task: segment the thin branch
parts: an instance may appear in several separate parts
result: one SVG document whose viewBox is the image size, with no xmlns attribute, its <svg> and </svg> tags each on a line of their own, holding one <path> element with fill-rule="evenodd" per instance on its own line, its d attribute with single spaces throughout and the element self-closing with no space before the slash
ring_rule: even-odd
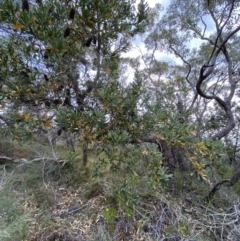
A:
<svg viewBox="0 0 240 241">
<path fill-rule="evenodd" d="M 220 182 L 216 183 L 210 192 L 207 196 L 206 199 L 207 201 L 211 201 L 213 198 L 213 197 L 217 190 L 219 190 L 221 186 L 225 183 L 229 183 L 230 181 L 230 179 L 226 179 L 222 180 Z"/>
</svg>

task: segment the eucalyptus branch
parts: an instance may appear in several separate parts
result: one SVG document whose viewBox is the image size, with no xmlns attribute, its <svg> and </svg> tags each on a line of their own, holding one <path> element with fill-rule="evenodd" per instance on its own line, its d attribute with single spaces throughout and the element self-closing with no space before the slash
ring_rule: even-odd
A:
<svg viewBox="0 0 240 241">
<path fill-rule="evenodd" d="M 194 85 L 190 82 L 189 77 L 189 76 L 191 72 L 191 68 L 192 68 L 190 63 L 186 61 L 182 55 L 178 53 L 178 52 L 170 43 L 169 47 L 174 53 L 174 54 L 180 58 L 181 58 L 182 61 L 188 66 L 188 70 L 187 74 L 185 78 L 191 87 L 194 91 L 195 93 Z"/>
</svg>

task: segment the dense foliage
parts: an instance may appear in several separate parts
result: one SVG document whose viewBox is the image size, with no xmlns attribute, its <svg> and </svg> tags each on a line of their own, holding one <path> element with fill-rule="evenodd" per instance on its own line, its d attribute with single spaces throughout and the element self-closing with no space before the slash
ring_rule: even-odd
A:
<svg viewBox="0 0 240 241">
<path fill-rule="evenodd" d="M 176 177 L 178 171 L 198 178 L 210 184 L 211 174 L 216 172 L 224 178 L 225 166 L 237 164 L 239 151 L 239 109 L 240 57 L 238 52 L 240 27 L 238 10 L 240 3 L 234 0 L 221 0 L 213 1 L 173 0 L 165 11 L 159 3 L 152 9 L 142 0 L 137 3 L 133 0 L 67 0 L 23 1 L 2 0 L 0 4 L 0 72 L 1 134 L 19 141 L 38 140 L 42 134 L 46 135 L 51 145 L 54 140 L 48 137 L 55 133 L 58 137 L 64 132 L 76 138 L 83 151 L 82 160 L 85 168 L 88 164 L 89 150 L 97 152 L 98 160 L 92 173 L 93 178 L 102 177 L 108 168 L 113 173 L 122 170 L 126 170 L 116 191 L 117 203 L 130 217 L 133 213 L 133 207 L 138 204 L 140 194 L 133 190 L 134 177 L 145 176 L 151 188 L 155 188 L 158 183 L 166 187 L 170 179 Z M 104 216 L 112 222 L 116 214 L 116 209 L 107 209 Z M 133 43 L 137 43 L 144 38 L 138 55 Z M 239 177 L 235 175 L 228 180 L 232 186 L 238 181 Z M 143 161 L 144 173 L 138 168 L 139 160 Z M 209 197 L 214 196 L 214 190 Z"/>
</svg>

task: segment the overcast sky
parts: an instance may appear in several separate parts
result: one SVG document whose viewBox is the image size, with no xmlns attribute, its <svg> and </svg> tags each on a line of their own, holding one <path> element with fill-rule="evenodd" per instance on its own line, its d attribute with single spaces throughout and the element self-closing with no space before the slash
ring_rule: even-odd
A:
<svg viewBox="0 0 240 241">
<path fill-rule="evenodd" d="M 146 0 L 146 3 L 147 1 L 150 7 L 154 7 L 156 3 L 161 3 L 164 7 L 167 6 L 170 1 L 168 0 Z"/>
<path fill-rule="evenodd" d="M 147 51 L 147 50 L 144 46 L 143 40 L 145 38 L 138 36 L 133 40 L 133 46 L 132 50 L 122 55 L 122 56 L 127 57 L 136 57 L 146 53 Z M 175 57 L 172 55 L 167 54 L 163 52 L 156 51 L 156 53 L 155 57 L 160 60 L 169 62 L 174 61 L 176 61 Z M 170 2 L 169 0 L 146 0 L 147 3 L 148 1 L 149 7 L 153 8 L 157 3 L 159 3 L 166 9 Z M 136 4 L 140 2 L 140 0 L 136 0 Z"/>
<path fill-rule="evenodd" d="M 131 57 L 135 56 L 133 57 L 141 56 L 141 54 L 143 54 L 147 52 L 147 50 L 144 46 L 143 40 L 145 40 L 142 37 L 138 36 L 133 41 L 133 46 L 134 46 L 132 50 L 122 56 Z M 170 54 L 166 54 L 165 52 L 156 51 L 155 56 L 158 60 L 170 62 L 175 62 L 179 64 L 183 63 L 182 62 L 179 58 L 176 58 L 176 56 Z M 149 7 L 153 8 L 157 3 L 159 3 L 164 7 L 165 11 L 171 1 L 169 0 L 146 0 L 147 3 L 148 1 Z M 202 42 L 202 40 L 193 39 L 190 43 L 189 42 L 191 48 L 198 47 Z M 211 21 L 206 18 L 204 21 L 207 22 L 208 27 L 206 32 L 207 32 L 211 33 L 213 28 L 212 23 Z M 136 4 L 140 2 L 140 0 L 136 0 Z"/>
</svg>

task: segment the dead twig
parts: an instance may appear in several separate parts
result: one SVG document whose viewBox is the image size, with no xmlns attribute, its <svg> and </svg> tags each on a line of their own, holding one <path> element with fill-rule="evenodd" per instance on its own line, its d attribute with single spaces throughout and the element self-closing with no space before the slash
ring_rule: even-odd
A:
<svg viewBox="0 0 240 241">
<path fill-rule="evenodd" d="M 13 158 L 8 157 L 4 156 L 0 156 L 0 165 L 3 165 L 8 164 L 13 162 Z"/>
<path fill-rule="evenodd" d="M 60 158 L 41 157 L 40 158 L 36 158 L 30 161 L 31 162 L 42 162 L 40 161 L 44 162 L 51 161 L 57 163 L 62 163 L 64 166 L 67 162 L 68 161 Z"/>
</svg>

